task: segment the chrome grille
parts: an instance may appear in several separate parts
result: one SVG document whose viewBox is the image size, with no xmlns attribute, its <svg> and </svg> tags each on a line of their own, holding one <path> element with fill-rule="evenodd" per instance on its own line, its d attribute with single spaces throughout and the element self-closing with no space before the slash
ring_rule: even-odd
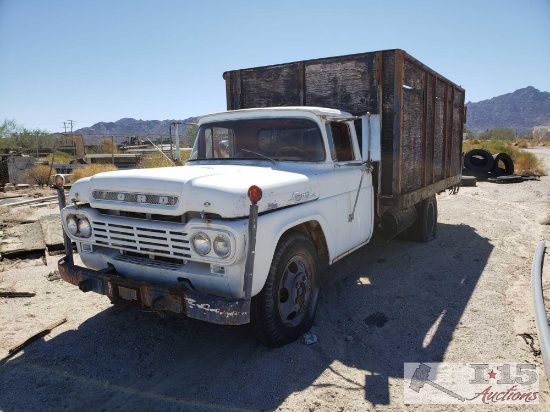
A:
<svg viewBox="0 0 550 412">
<path fill-rule="evenodd" d="M 178 196 L 167 196 L 150 194 L 140 193 L 133 193 L 109 191 L 95 190 L 91 193 L 95 200 L 102 200 L 122 202 L 130 203 L 147 204 L 173 206 L 178 203 Z"/>
<path fill-rule="evenodd" d="M 184 259 L 190 258 L 190 247 L 187 233 L 182 232 L 180 229 L 183 225 L 164 223 L 162 228 L 153 228 L 142 226 L 137 219 L 128 219 L 128 223 L 92 221 L 92 236 L 89 240 L 100 246 L 115 248 L 121 250 L 155 256 Z"/>
</svg>

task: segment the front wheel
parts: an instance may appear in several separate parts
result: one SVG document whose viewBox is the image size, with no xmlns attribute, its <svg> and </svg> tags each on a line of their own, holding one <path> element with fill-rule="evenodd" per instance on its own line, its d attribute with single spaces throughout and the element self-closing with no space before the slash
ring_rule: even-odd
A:
<svg viewBox="0 0 550 412">
<path fill-rule="evenodd" d="M 252 299 L 251 326 L 258 340 L 265 345 L 271 347 L 280 347 L 296 340 L 311 328 L 317 307 L 319 291 L 318 280 L 319 268 L 318 257 L 314 244 L 308 236 L 298 232 L 294 232 L 283 236 L 277 246 L 265 285 L 262 291 Z"/>
</svg>

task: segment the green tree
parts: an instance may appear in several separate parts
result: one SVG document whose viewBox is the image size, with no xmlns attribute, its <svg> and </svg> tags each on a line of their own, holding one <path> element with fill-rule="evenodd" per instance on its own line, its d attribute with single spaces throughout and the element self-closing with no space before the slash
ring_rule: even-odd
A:
<svg viewBox="0 0 550 412">
<path fill-rule="evenodd" d="M 12 140 L 16 147 L 22 149 L 30 150 L 39 149 L 37 150 L 46 149 L 52 149 L 55 144 L 55 137 L 47 131 L 39 129 L 35 129 L 31 130 L 24 128 L 21 131 L 12 135 Z"/>
<path fill-rule="evenodd" d="M 22 131 L 23 127 L 17 123 L 14 119 L 4 119 L 3 123 L 0 126 L 0 138 L 11 138 L 13 134 L 18 133 Z"/>
<path fill-rule="evenodd" d="M 494 129 L 488 130 L 479 134 L 478 138 L 482 140 L 506 140 L 513 141 L 515 138 L 515 134 L 513 130 L 508 128 L 496 128 Z"/>
<path fill-rule="evenodd" d="M 198 130 L 198 125 L 196 124 L 188 124 L 187 132 L 186 136 L 190 147 L 193 147 L 195 142 Z"/>
<path fill-rule="evenodd" d="M 5 119 L 0 126 L 0 149 L 23 150 L 32 150 L 43 151 L 43 149 L 52 149 L 55 145 L 55 137 L 47 131 L 36 128 L 37 129 L 28 129 L 19 124 L 13 119 Z"/>
</svg>

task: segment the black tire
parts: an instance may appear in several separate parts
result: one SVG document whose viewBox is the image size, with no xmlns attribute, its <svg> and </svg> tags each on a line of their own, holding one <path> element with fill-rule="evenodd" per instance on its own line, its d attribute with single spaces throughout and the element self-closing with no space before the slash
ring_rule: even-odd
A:
<svg viewBox="0 0 550 412">
<path fill-rule="evenodd" d="M 260 293 L 252 298 L 251 317 L 251 323 L 252 329 L 258 341 L 269 347 L 281 347 L 298 339 L 311 328 L 314 319 L 317 306 L 319 291 L 319 261 L 315 246 L 309 237 L 299 232 L 292 232 L 283 236 L 277 246 L 265 285 Z"/>
<path fill-rule="evenodd" d="M 408 230 L 409 239 L 413 241 L 426 243 L 436 237 L 437 231 L 437 201 L 434 195 L 414 206 L 417 210 L 418 216 L 415 222 Z"/>
<path fill-rule="evenodd" d="M 494 176 L 506 176 L 514 174 L 514 164 L 512 158 L 508 154 L 504 153 L 499 153 L 495 155 L 494 154 L 493 159 L 494 159 L 493 166 L 491 171 Z M 500 163 L 502 163 L 503 167 L 500 167 Z"/>
<path fill-rule="evenodd" d="M 473 149 L 464 154 L 464 167 L 472 171 L 480 173 L 488 173 L 492 169 L 494 162 L 492 155 L 488 151 L 481 149 Z"/>
</svg>

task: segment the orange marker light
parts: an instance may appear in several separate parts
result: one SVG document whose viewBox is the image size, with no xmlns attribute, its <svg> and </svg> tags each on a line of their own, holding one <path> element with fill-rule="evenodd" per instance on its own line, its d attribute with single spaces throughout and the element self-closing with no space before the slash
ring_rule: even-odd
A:
<svg viewBox="0 0 550 412">
<path fill-rule="evenodd" d="M 63 187 L 65 182 L 63 181 L 65 180 L 63 176 L 61 175 L 56 175 L 55 180 L 56 185 L 59 187 Z"/>
<path fill-rule="evenodd" d="M 248 189 L 248 197 L 252 203 L 257 203 L 262 197 L 262 191 L 258 186 L 254 185 Z"/>
</svg>

